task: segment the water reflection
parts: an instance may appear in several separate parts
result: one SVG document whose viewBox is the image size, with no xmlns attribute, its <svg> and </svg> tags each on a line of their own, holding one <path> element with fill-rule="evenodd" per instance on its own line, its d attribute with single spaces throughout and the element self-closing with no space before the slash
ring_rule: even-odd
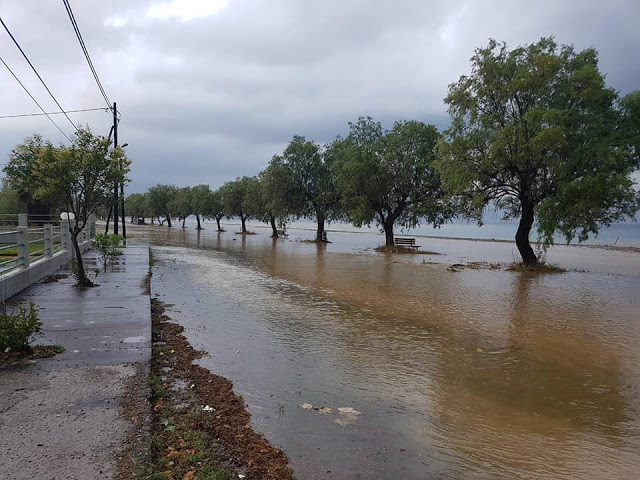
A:
<svg viewBox="0 0 640 480">
<path fill-rule="evenodd" d="M 548 276 L 476 270 L 449 272 L 444 264 L 418 263 L 404 256 L 332 251 L 333 245 L 305 244 L 294 240 L 212 233 L 169 232 L 157 228 L 148 233 L 155 244 L 182 246 L 159 249 L 160 265 L 154 279 L 154 289 L 177 307 L 172 314 L 186 325 L 190 340 L 211 353 L 205 366 L 232 379 L 249 403 L 255 424 L 288 453 L 300 478 L 531 478 L 633 478 L 640 464 L 638 418 L 640 314 L 637 277 L 576 273 Z M 351 406 L 364 413 L 354 424 L 342 427 L 331 418 L 298 408 L 303 401 L 322 406 Z"/>
</svg>

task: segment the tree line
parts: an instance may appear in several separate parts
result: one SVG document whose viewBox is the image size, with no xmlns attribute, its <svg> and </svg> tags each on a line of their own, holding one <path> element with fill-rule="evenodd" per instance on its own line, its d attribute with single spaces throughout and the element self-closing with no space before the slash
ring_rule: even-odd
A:
<svg viewBox="0 0 640 480">
<path fill-rule="evenodd" d="M 535 224 L 542 245 L 549 246 L 558 232 L 568 240 L 583 241 L 602 227 L 634 216 L 640 207 L 640 197 L 631 175 L 640 167 L 640 91 L 622 97 L 606 84 L 595 49 L 576 51 L 573 46 L 559 45 L 551 37 L 510 50 L 505 44 L 491 40 L 487 46 L 477 49 L 471 60 L 471 72 L 450 85 L 445 101 L 452 121 L 448 129 L 440 132 L 435 126 L 414 120 L 395 122 L 389 130 L 368 116 L 349 124 L 349 133 L 323 145 L 295 135 L 283 151 L 273 157 L 258 176 L 237 178 L 214 190 L 207 185 L 179 188 L 172 185 L 156 185 L 143 194 L 131 194 L 127 199 L 127 213 L 171 226 L 172 218 L 183 221 L 194 214 L 200 229 L 202 218 L 216 219 L 219 231 L 222 217 L 238 217 L 244 234 L 249 217 L 271 224 L 274 237 L 291 219 L 306 218 L 316 221 L 316 241 L 325 241 L 325 223 L 345 220 L 357 226 L 376 224 L 385 234 L 386 246 L 393 246 L 395 228 L 411 228 L 423 223 L 437 227 L 457 217 L 482 221 L 483 209 L 492 204 L 503 212 L 505 219 L 519 219 L 515 240 L 524 264 L 532 265 L 538 260 L 528 239 Z M 75 147 L 56 149 L 36 135 L 14 149 L 5 168 L 7 186 L 29 205 L 30 212 L 47 200 L 61 205 L 62 193 L 45 195 L 46 174 L 70 183 L 73 179 L 54 170 L 67 167 L 60 162 L 78 155 L 98 161 L 124 155 L 119 151 L 107 154 L 106 143 L 88 132 L 77 137 Z M 89 182 L 115 175 L 104 165 L 91 172 L 89 163 L 83 174 Z M 103 188 L 92 198 L 94 210 L 110 206 L 113 200 Z M 72 195 L 86 195 L 81 181 Z M 6 195 L 6 205 L 16 201 L 15 196 Z"/>
<path fill-rule="evenodd" d="M 171 216 L 183 219 L 194 214 L 201 229 L 200 218 L 215 218 L 219 228 L 222 217 L 238 217 L 245 233 L 247 218 L 268 222 L 277 238 L 279 226 L 294 218 L 310 218 L 317 223 L 316 241 L 323 242 L 326 221 L 348 221 L 357 226 L 376 224 L 385 233 L 386 246 L 394 245 L 394 228 L 411 228 L 423 223 L 437 227 L 457 217 L 482 221 L 483 210 L 491 203 L 504 213 L 504 219 L 519 219 L 515 240 L 524 264 L 532 265 L 538 260 L 530 243 L 530 233 L 536 221 L 539 239 L 545 247 L 553 243 L 555 233 L 561 233 L 568 242 L 576 238 L 581 242 L 604 226 L 634 216 L 640 205 L 640 198 L 631 175 L 640 165 L 640 91 L 623 97 L 605 84 L 594 48 L 577 52 L 573 46 L 559 45 L 551 38 L 542 38 L 539 42 L 509 50 L 505 44 L 494 41 L 476 51 L 471 60 L 472 72 L 451 85 L 445 99 L 452 124 L 445 132 L 419 121 L 398 121 L 388 130 L 368 116 L 349 124 L 349 134 L 322 146 L 302 136 L 294 136 L 282 153 L 274 156 L 259 176 L 238 178 L 213 191 L 206 185 L 181 188 L 159 184 L 144 194 L 128 196 L 129 213 L 147 217 L 161 217 L 171 226 Z"/>
</svg>

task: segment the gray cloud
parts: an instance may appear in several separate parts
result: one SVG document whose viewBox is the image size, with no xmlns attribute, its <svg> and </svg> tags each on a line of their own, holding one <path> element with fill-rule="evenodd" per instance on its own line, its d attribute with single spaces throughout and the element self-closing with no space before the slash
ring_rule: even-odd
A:
<svg viewBox="0 0 640 480">
<path fill-rule="evenodd" d="M 514 45 L 536 41 L 542 36 L 554 34 L 561 43 L 574 43 L 577 49 L 593 46 L 600 51 L 600 62 L 610 85 L 624 93 L 640 87 L 640 64 L 634 61 L 639 40 L 640 3 L 636 0 L 613 0 L 604 4 L 597 0 L 483 1 L 365 1 L 231 0 L 216 14 L 186 21 L 178 17 L 150 18 L 148 9 L 171 0 L 113 1 L 84 0 L 72 2 L 77 19 L 106 90 L 122 111 L 120 142 L 128 142 L 133 163 L 131 191 L 141 191 L 156 183 L 196 184 L 204 182 L 216 186 L 239 175 L 257 174 L 274 154 L 280 152 L 294 133 L 325 143 L 347 129 L 347 122 L 368 114 L 388 125 L 397 119 L 417 118 L 446 128 L 448 119 L 443 101 L 448 85 L 469 70 L 469 57 L 491 37 Z M 3 1 L 2 15 L 65 108 L 84 108 L 103 105 L 60 1 L 42 1 L 36 10 L 29 1 Z M 57 142 L 63 138 L 43 116 L 4 121 L 0 136 L 1 163 L 23 137 L 37 131 Z M 0 34 L 0 53 L 47 109 L 55 107 L 6 36 Z M 2 115 L 38 111 L 6 71 L 2 77 Z M 96 132 L 107 134 L 111 122 L 108 113 L 74 114 L 73 120 L 90 124 Z M 58 116 L 60 126 L 71 134 L 71 126 Z"/>
</svg>

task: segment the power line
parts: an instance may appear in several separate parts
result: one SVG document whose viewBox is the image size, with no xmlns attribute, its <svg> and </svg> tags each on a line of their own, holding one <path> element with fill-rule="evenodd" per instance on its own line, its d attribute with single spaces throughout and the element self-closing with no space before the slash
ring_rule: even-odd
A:
<svg viewBox="0 0 640 480">
<path fill-rule="evenodd" d="M 112 105 L 103 87 L 92 62 L 86 46 L 80 31 L 76 20 L 69 2 L 68 0 L 62 0 L 65 7 L 79 42 L 89 66 L 100 91 L 107 105 L 110 110 L 112 109 Z"/>
<path fill-rule="evenodd" d="M 44 113 L 18 114 L 14 115 L 0 115 L 0 119 L 15 118 L 36 116 L 51 115 L 55 115 L 60 114 L 66 112 L 46 112 Z M 98 107 L 100 108 L 83 109 L 71 110 L 67 110 L 66 113 L 90 112 L 91 111 L 103 111 L 107 112 L 109 109 L 105 107 Z"/>
<path fill-rule="evenodd" d="M 66 113 L 58 101 L 52 93 L 44 81 L 31 62 L 21 47 L 4 22 L 0 16 L 0 21 L 7 32 L 21 53 L 45 88 L 56 104 L 72 126 L 77 132 L 77 127 Z"/>
<path fill-rule="evenodd" d="M 20 85 L 33 101 L 47 117 L 55 126 L 66 139 L 70 142 L 72 142 L 71 140 L 62 130 L 51 117 L 42 107 L 28 90 L 11 69 L 6 63 L 0 56 L 0 60 Z"/>
</svg>

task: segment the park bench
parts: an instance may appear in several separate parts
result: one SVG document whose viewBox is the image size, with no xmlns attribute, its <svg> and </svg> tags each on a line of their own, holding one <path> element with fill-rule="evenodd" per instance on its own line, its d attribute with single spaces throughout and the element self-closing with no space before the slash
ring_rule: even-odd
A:
<svg viewBox="0 0 640 480">
<path fill-rule="evenodd" d="M 420 248 L 420 245 L 416 245 L 416 241 L 415 238 L 405 237 L 395 237 L 394 240 L 395 246 L 402 247 L 413 248 L 415 249 Z"/>
</svg>

